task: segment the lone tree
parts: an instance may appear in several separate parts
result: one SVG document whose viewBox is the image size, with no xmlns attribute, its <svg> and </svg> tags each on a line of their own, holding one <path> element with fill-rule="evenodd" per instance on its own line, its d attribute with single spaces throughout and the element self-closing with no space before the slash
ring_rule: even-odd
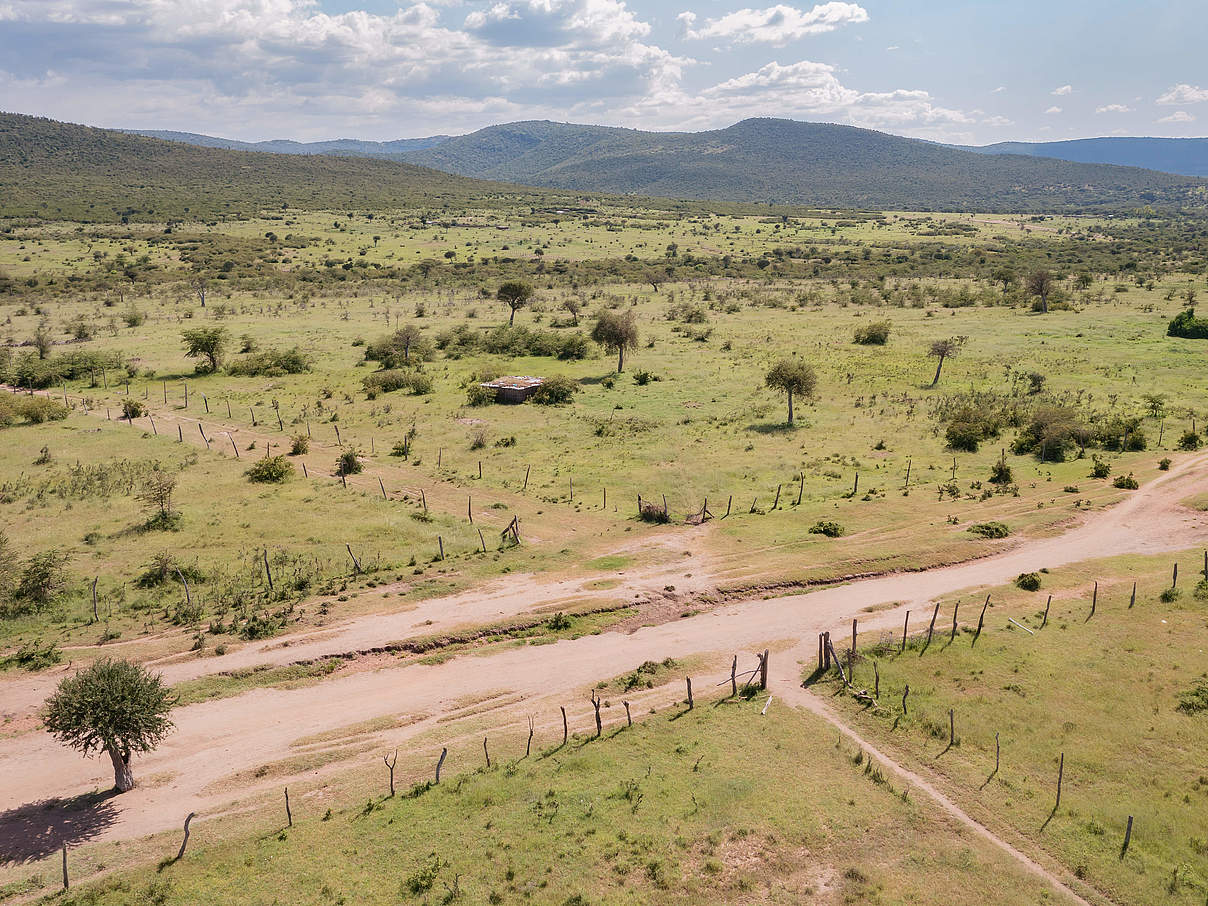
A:
<svg viewBox="0 0 1208 906">
<path fill-rule="evenodd" d="M 403 365 L 410 365 L 410 355 L 413 348 L 422 342 L 423 336 L 419 327 L 412 324 L 405 324 L 394 332 L 390 339 L 390 344 L 396 355 L 401 354 Z"/>
<path fill-rule="evenodd" d="M 221 365 L 222 359 L 227 347 L 229 336 L 228 331 L 221 327 L 202 327 L 183 331 L 181 335 L 185 348 L 187 357 L 203 360 L 197 367 L 198 372 L 209 373 L 217 371 Z"/>
<path fill-rule="evenodd" d="M 938 358 L 937 370 L 930 387 L 934 388 L 938 384 L 944 362 L 948 358 L 957 356 L 967 341 L 967 336 L 957 336 L 934 341 L 931 346 L 928 355 Z"/>
<path fill-rule="evenodd" d="M 509 326 L 513 325 L 516 311 L 529 303 L 533 296 L 535 290 L 531 284 L 521 281 L 512 281 L 501 284 L 496 295 L 498 300 L 503 302 L 509 306 L 510 310 Z"/>
<path fill-rule="evenodd" d="M 631 310 L 623 313 L 606 310 L 597 313 L 596 323 L 591 334 L 591 338 L 602 345 L 609 351 L 618 353 L 617 373 L 623 372 L 624 360 L 626 351 L 636 348 L 639 336 L 636 321 Z"/>
<path fill-rule="evenodd" d="M 579 317 L 582 307 L 581 301 L 573 296 L 563 300 L 562 307 L 571 315 L 574 327 L 579 326 Z"/>
<path fill-rule="evenodd" d="M 46 702 L 41 715 L 44 727 L 62 743 L 87 755 L 103 751 L 111 757 L 115 775 L 115 789 L 119 792 L 129 791 L 135 784 L 130 762 L 133 754 L 150 752 L 172 731 L 173 725 L 167 716 L 176 701 L 158 675 L 151 674 L 145 667 L 123 660 L 104 659 L 61 681 L 55 692 Z"/>
<path fill-rule="evenodd" d="M 1048 297 L 1054 287 L 1054 280 L 1050 272 L 1044 268 L 1029 274 L 1026 280 L 1026 291 L 1031 295 L 1039 297 L 1041 304 L 1041 312 L 1048 314 Z"/>
<path fill-rule="evenodd" d="M 807 398 L 813 395 L 817 382 L 816 374 L 811 366 L 801 359 L 792 358 L 779 360 L 766 374 L 765 383 L 767 387 L 786 393 L 788 398 L 788 424 L 790 428 L 794 423 L 794 395 L 800 395 Z"/>
</svg>

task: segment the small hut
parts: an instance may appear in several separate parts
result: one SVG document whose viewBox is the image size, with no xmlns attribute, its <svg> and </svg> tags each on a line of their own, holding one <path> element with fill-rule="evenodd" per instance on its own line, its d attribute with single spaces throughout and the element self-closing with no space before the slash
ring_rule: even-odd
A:
<svg viewBox="0 0 1208 906">
<path fill-rule="evenodd" d="M 487 382 L 483 382 L 479 386 L 493 390 L 497 403 L 514 404 L 523 403 L 544 384 L 545 378 L 529 376 L 506 376 Z"/>
</svg>

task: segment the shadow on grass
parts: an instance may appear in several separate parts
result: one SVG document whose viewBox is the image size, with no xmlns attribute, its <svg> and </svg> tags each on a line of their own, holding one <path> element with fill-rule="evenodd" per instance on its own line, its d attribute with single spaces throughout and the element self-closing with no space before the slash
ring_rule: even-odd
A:
<svg viewBox="0 0 1208 906">
<path fill-rule="evenodd" d="M 797 424 L 790 425 L 786 423 L 755 423 L 747 426 L 744 430 L 754 433 L 766 435 L 786 434 L 795 432 L 800 426 Z"/>
<path fill-rule="evenodd" d="M 118 811 L 112 800 L 118 793 L 110 790 L 66 798 L 56 798 L 37 801 L 0 813 L 0 864 L 19 864 L 37 861 L 58 851 L 65 845 L 74 846 L 92 840 L 114 824 L 118 817 Z"/>
</svg>

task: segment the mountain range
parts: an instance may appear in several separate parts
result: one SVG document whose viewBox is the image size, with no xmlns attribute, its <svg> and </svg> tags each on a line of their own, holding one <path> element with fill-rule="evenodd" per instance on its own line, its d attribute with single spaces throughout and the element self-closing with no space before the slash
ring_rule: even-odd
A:
<svg viewBox="0 0 1208 906">
<path fill-rule="evenodd" d="M 566 192 L 850 209 L 1035 212 L 1128 210 L 1145 205 L 1171 207 L 1202 206 L 1208 193 L 1206 180 L 1143 169 L 1012 154 L 985 154 L 855 127 L 774 119 L 751 119 L 715 131 L 667 133 L 547 122 L 523 122 L 491 127 L 460 137 L 435 137 L 407 145 L 342 141 L 311 146 L 288 142 L 289 154 L 212 146 L 217 140 L 180 133 L 167 140 L 13 114 L 0 114 L 0 212 L 145 219 L 222 214 L 290 204 L 336 210 L 443 203 L 534 191 L 521 185 Z"/>
<path fill-rule="evenodd" d="M 983 154 L 1007 154 L 1046 157 L 1085 163 L 1098 163 L 1137 167 L 1196 177 L 1208 177 L 1208 138 L 1105 137 L 1049 142 L 1005 142 L 984 146 L 955 146 L 970 151 Z"/>
</svg>

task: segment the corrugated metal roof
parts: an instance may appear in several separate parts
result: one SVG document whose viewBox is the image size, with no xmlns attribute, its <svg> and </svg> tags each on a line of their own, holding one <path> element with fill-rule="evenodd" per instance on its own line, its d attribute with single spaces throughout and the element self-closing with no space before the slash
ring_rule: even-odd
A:
<svg viewBox="0 0 1208 906">
<path fill-rule="evenodd" d="M 519 390 L 532 389 L 540 386 L 545 382 L 545 378 L 529 376 L 509 376 L 498 378 L 492 381 L 482 383 L 481 386 L 496 389 L 504 389 Z"/>
</svg>

